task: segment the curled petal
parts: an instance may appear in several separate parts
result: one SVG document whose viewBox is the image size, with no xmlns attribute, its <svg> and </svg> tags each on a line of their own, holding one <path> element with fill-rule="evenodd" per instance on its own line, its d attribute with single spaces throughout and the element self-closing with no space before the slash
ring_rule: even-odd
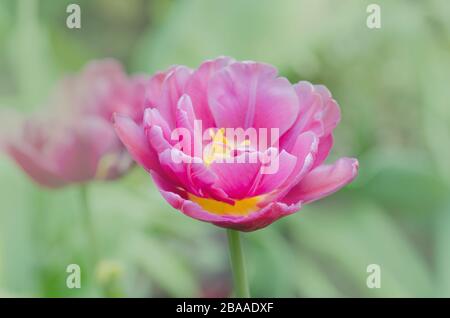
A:
<svg viewBox="0 0 450 318">
<path fill-rule="evenodd" d="M 152 126 L 157 126 L 161 128 L 162 132 L 163 135 L 166 140 L 170 140 L 171 132 L 169 125 L 156 108 L 147 108 L 144 112 L 144 119 L 143 121 L 144 129 L 151 129 Z"/>
<path fill-rule="evenodd" d="M 284 149 L 269 163 L 261 167 L 259 172 L 254 181 L 252 188 L 253 190 L 247 196 L 256 196 L 262 194 L 269 193 L 281 186 L 289 177 L 292 173 L 295 168 L 297 161 L 296 157 L 288 153 Z"/>
<path fill-rule="evenodd" d="M 318 143 L 318 147 L 317 152 L 314 163 L 312 169 L 321 165 L 325 161 L 329 154 L 333 146 L 334 140 L 333 136 L 334 135 L 330 134 L 328 136 L 320 138 Z"/>
<path fill-rule="evenodd" d="M 193 107 L 191 99 L 189 96 L 185 94 L 179 99 L 177 108 L 176 117 L 176 126 L 185 128 L 189 130 L 193 137 L 195 116 Z"/>
<path fill-rule="evenodd" d="M 155 152 L 149 145 L 146 137 L 142 128 L 141 128 L 130 118 L 122 116 L 116 114 L 114 117 L 114 126 L 117 134 L 135 161 L 145 168 L 148 171 L 154 170 L 160 172 L 160 168 L 157 156 Z"/>
<path fill-rule="evenodd" d="M 358 160 L 351 158 L 342 158 L 332 165 L 323 165 L 316 168 L 307 175 L 284 197 L 282 201 L 289 204 L 300 202 L 307 203 L 315 201 L 331 194 L 337 191 L 344 186 L 349 183 L 357 176 L 358 168 Z"/>
<path fill-rule="evenodd" d="M 332 98 L 331 94 L 325 86 L 321 85 L 313 85 L 308 82 L 303 81 L 294 86 L 299 100 L 300 108 L 299 114 L 294 124 L 284 136 L 283 135 L 280 141 L 280 145 L 285 149 L 290 150 L 299 134 L 306 131 L 311 131 L 321 138 L 327 138 L 332 133 L 334 129 L 340 121 L 340 109 L 336 101 Z M 329 139 L 324 141 L 324 143 L 329 145 L 330 141 Z"/>
<path fill-rule="evenodd" d="M 183 94 L 185 89 L 186 82 L 187 82 L 192 72 L 189 68 L 181 66 L 175 66 L 172 70 L 165 78 L 161 88 L 161 96 L 159 100 L 156 104 L 156 107 L 159 111 L 162 116 L 166 121 L 172 129 L 175 128 L 176 118 L 176 111 L 178 102 L 180 98 Z"/>
</svg>

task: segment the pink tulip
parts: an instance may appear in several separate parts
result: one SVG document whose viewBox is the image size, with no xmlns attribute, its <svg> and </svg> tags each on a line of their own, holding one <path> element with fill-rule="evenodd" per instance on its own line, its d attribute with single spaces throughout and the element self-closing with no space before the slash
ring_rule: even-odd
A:
<svg viewBox="0 0 450 318">
<path fill-rule="evenodd" d="M 120 138 L 137 163 L 144 167 L 152 177 L 163 197 L 176 209 L 193 218 L 223 227 L 244 231 L 252 231 L 265 227 L 280 218 L 298 211 L 302 205 L 330 195 L 352 181 L 357 176 L 358 160 L 344 157 L 331 165 L 323 165 L 333 145 L 333 131 L 340 119 L 340 109 L 325 86 L 301 82 L 293 85 L 285 78 L 279 77 L 275 68 L 269 65 L 250 61 L 239 62 L 227 57 L 221 57 L 204 63 L 194 71 L 184 66 L 175 66 L 152 77 L 147 87 L 147 102 L 150 107 L 146 109 L 142 120 L 136 120 L 137 116 L 116 114 L 115 127 Z M 193 126 L 200 119 L 203 129 L 248 128 L 277 129 L 280 138 L 276 144 L 278 167 L 276 173 L 264 174 L 265 165 L 261 162 L 242 162 L 226 163 L 216 160 L 221 157 L 262 155 L 263 149 L 258 149 L 251 142 L 237 145 L 219 135 L 227 150 L 213 150 L 213 156 L 204 155 L 199 158 L 188 149 L 177 149 L 179 140 L 174 140 L 173 131 L 182 128 L 195 134 Z M 183 159 L 190 159 L 181 161 L 174 160 L 174 156 Z"/>
<path fill-rule="evenodd" d="M 106 60 L 89 63 L 79 74 L 68 77 L 61 81 L 50 98 L 46 111 L 26 120 L 22 125 L 20 134 L 17 138 L 8 140 L 5 147 L 7 152 L 26 173 L 36 182 L 46 187 L 55 188 L 74 183 L 82 183 L 96 179 L 103 180 L 113 179 L 122 175 L 130 168 L 132 161 L 127 152 L 115 133 L 112 122 L 112 113 L 119 113 L 140 121 L 143 113 L 145 90 L 144 79 L 140 77 L 128 78 L 119 63 L 112 60 Z"/>
</svg>

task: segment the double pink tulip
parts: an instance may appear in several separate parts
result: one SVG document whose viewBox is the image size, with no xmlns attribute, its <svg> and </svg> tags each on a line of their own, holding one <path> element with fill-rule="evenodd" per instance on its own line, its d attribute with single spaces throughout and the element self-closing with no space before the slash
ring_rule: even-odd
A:
<svg viewBox="0 0 450 318">
<path fill-rule="evenodd" d="M 26 173 L 39 184 L 48 187 L 55 188 L 75 183 L 82 183 L 96 179 L 101 180 L 114 179 L 125 173 L 132 164 L 132 160 L 115 133 L 112 123 L 112 117 L 113 113 L 123 114 L 134 120 L 141 120 L 144 108 L 145 92 L 145 79 L 141 77 L 134 77 L 130 78 L 124 73 L 120 64 L 112 60 L 105 60 L 91 63 L 78 74 L 65 78 L 57 87 L 51 97 L 46 112 L 41 115 L 30 118 L 25 121 L 17 138 L 8 141 L 5 147 L 7 152 Z"/>
<path fill-rule="evenodd" d="M 115 116 L 115 126 L 117 133 L 135 160 L 150 173 L 163 197 L 176 209 L 193 218 L 223 227 L 246 231 L 252 231 L 265 227 L 280 218 L 298 211 L 302 205 L 317 200 L 333 193 L 352 181 L 357 176 L 358 164 L 357 159 L 343 158 L 331 165 L 323 165 L 333 145 L 333 131 L 340 120 L 340 109 L 326 87 L 303 82 L 293 85 L 285 78 L 278 76 L 277 70 L 272 66 L 251 61 L 239 62 L 226 57 L 204 62 L 196 71 L 180 65 L 152 76 L 146 87 L 147 108 L 142 118 L 137 107 L 134 112 L 117 112 Z M 278 129 L 279 140 L 276 144 L 278 168 L 275 173 L 265 174 L 262 161 L 225 163 L 215 155 L 192 158 L 192 153 L 176 147 L 179 140 L 173 140 L 172 132 L 180 127 L 193 133 L 195 121 L 201 121 L 203 129 L 252 128 Z M 246 143 L 244 149 L 233 146 L 220 136 L 221 141 L 231 147 L 226 153 L 220 153 L 221 157 L 261 155 L 261 150 L 251 144 Z M 174 154 L 180 158 L 193 160 L 174 160 Z M 63 157 L 61 162 L 71 158 Z"/>
</svg>

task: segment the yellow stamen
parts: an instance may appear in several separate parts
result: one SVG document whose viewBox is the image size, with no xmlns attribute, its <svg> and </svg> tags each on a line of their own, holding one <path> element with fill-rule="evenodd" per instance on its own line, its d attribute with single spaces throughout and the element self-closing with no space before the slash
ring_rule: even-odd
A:
<svg viewBox="0 0 450 318">
<path fill-rule="evenodd" d="M 208 130 L 211 137 L 211 143 L 207 147 L 205 152 L 203 156 L 203 160 L 206 166 L 210 166 L 215 160 L 219 158 L 223 160 L 229 158 L 230 158 L 233 150 L 237 148 L 233 141 L 228 140 L 225 135 L 225 128 L 220 128 L 215 133 L 213 129 Z M 247 138 L 238 145 L 246 147 L 251 146 L 251 141 Z"/>
<path fill-rule="evenodd" d="M 188 194 L 188 199 L 200 205 L 203 209 L 207 211 L 218 215 L 241 216 L 246 216 L 253 212 L 257 211 L 259 208 L 257 205 L 261 200 L 263 196 L 257 196 L 235 201 L 235 205 L 233 205 L 220 201 L 214 199 L 198 197 L 192 194 Z"/>
<path fill-rule="evenodd" d="M 231 151 L 227 144 L 229 144 L 224 134 L 225 130 L 226 129 L 222 128 L 215 133 L 212 129 L 209 131 L 212 139 L 212 141 L 203 157 L 203 160 L 206 165 L 207 166 L 211 165 L 217 157 L 225 158 L 230 157 Z"/>
</svg>

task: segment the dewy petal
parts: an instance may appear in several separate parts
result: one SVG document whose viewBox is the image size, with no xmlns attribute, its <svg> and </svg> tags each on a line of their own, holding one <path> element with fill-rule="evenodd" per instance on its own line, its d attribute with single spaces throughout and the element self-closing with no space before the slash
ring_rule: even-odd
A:
<svg viewBox="0 0 450 318">
<path fill-rule="evenodd" d="M 297 117 L 299 109 L 298 99 L 292 86 L 285 78 L 277 77 L 277 70 L 273 67 L 265 64 L 253 62 L 235 62 L 222 69 L 212 77 L 208 89 L 208 97 L 209 105 L 217 127 L 236 128 L 278 128 L 280 136 L 291 127 Z"/>
<path fill-rule="evenodd" d="M 211 77 L 219 71 L 234 61 L 234 60 L 228 57 L 220 57 L 216 59 L 206 61 L 200 65 L 198 69 L 194 71 L 194 72 L 186 85 L 186 94 L 190 96 L 197 119 L 202 120 L 202 124 L 205 129 L 212 127 L 215 127 L 215 123 L 209 107 L 207 92 Z"/>
<path fill-rule="evenodd" d="M 316 168 L 303 178 L 281 201 L 290 204 L 299 202 L 308 203 L 320 199 L 333 193 L 352 181 L 357 176 L 358 168 L 358 160 L 351 158 L 341 158 L 332 165 L 323 165 Z"/>
<path fill-rule="evenodd" d="M 8 144 L 6 147 L 6 151 L 25 172 L 36 182 L 41 185 L 51 188 L 56 188 L 64 186 L 67 182 L 56 172 L 56 167 L 52 166 L 50 162 L 45 160 L 43 156 L 32 148 L 25 144 L 19 146 Z"/>
<path fill-rule="evenodd" d="M 144 132 L 132 119 L 115 114 L 114 117 L 114 126 L 117 134 L 135 161 L 145 168 L 148 171 L 154 170 L 158 172 L 160 168 L 157 156 L 154 150 L 150 147 Z"/>
</svg>

